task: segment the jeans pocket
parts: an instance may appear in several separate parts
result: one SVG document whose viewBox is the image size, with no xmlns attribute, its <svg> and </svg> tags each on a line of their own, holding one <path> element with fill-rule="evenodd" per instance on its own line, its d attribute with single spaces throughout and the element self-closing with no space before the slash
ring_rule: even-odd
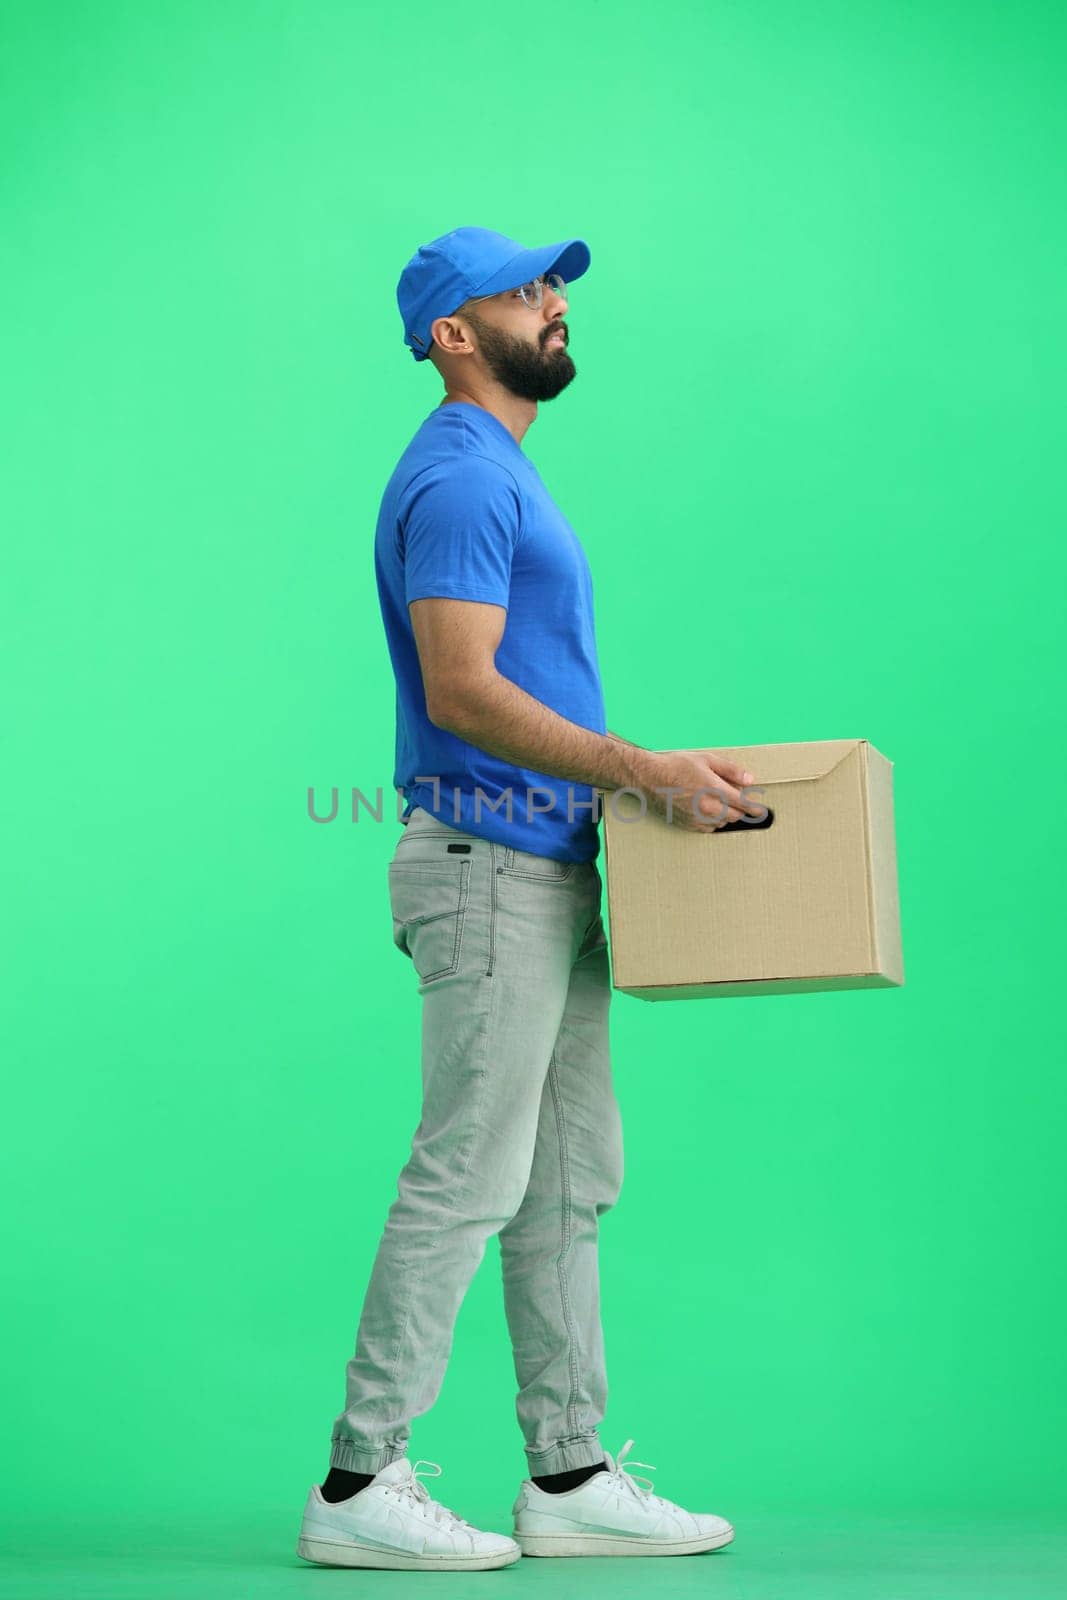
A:
<svg viewBox="0 0 1067 1600">
<path fill-rule="evenodd" d="M 569 880 L 573 875 L 577 864 L 572 861 L 562 861 L 508 846 L 504 848 L 502 865 L 500 870 L 505 876 L 537 881 L 543 880 L 561 882 Z"/>
<path fill-rule="evenodd" d="M 597 866 L 593 862 L 588 875 L 591 881 L 591 903 L 592 917 L 585 929 L 579 952 L 580 956 L 587 955 L 608 945 L 607 933 L 602 916 L 603 906 L 603 881 Z"/>
<path fill-rule="evenodd" d="M 427 983 L 456 972 L 459 966 L 464 916 L 468 901 L 470 865 L 468 860 L 428 860 L 408 862 L 394 859 L 389 864 L 388 871 L 394 942 L 401 951 L 410 957 L 421 981 Z"/>
</svg>

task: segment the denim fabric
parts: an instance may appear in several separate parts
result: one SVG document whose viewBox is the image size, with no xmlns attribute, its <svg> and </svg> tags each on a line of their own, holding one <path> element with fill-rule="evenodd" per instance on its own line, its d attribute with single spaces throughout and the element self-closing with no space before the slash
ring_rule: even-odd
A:
<svg viewBox="0 0 1067 1600">
<path fill-rule="evenodd" d="M 394 943 L 411 964 L 422 1007 L 422 1111 L 373 1265 L 346 1379 L 346 1403 L 332 1430 L 330 1466 L 372 1473 L 406 1454 L 411 1420 L 431 1408 L 443 1383 L 459 1309 L 491 1235 L 499 1236 L 505 1309 L 518 1387 L 515 1407 L 532 1476 L 552 1474 L 603 1460 L 598 1434 L 607 1396 L 598 1278 L 598 1220 L 618 1199 L 624 1170 L 621 1117 L 612 1082 L 608 1037 L 610 982 L 597 864 L 553 860 L 465 833 L 420 808 L 413 810 L 388 866 Z"/>
</svg>

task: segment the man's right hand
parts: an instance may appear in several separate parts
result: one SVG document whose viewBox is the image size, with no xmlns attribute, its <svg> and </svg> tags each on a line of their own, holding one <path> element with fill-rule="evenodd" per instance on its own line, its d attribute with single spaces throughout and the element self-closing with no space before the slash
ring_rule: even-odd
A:
<svg viewBox="0 0 1067 1600">
<path fill-rule="evenodd" d="M 646 794 L 648 808 L 672 823 L 688 830 L 706 833 L 717 831 L 729 823 L 740 821 L 743 816 L 759 816 L 766 809 L 759 799 L 739 793 L 742 786 L 755 784 L 755 777 L 741 765 L 713 752 L 707 755 L 688 751 L 646 752 L 643 756 L 638 787 Z"/>
</svg>

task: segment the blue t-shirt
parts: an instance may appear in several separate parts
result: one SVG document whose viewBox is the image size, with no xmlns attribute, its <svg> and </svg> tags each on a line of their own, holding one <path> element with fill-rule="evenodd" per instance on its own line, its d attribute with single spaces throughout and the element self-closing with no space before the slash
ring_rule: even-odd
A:
<svg viewBox="0 0 1067 1600">
<path fill-rule="evenodd" d="M 458 828 L 512 847 L 563 861 L 586 861 L 599 855 L 592 787 L 512 765 L 430 722 L 408 603 L 423 597 L 448 597 L 497 604 L 508 611 L 495 665 L 500 674 L 567 719 L 600 735 L 607 731 L 594 631 L 592 584 L 588 562 L 576 534 L 547 491 L 538 472 L 505 425 L 487 410 L 471 402 L 446 402 L 429 414 L 404 452 L 384 491 L 375 537 L 375 568 L 382 614 L 397 687 L 394 786 L 404 793 L 406 817 L 416 804 Z"/>
</svg>

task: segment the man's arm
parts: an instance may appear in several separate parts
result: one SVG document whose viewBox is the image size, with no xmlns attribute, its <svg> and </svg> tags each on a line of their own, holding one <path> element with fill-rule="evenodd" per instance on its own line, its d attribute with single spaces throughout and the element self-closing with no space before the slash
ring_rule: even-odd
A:
<svg viewBox="0 0 1067 1600">
<path fill-rule="evenodd" d="M 502 636 L 507 613 L 502 606 L 441 598 L 413 600 L 409 609 L 419 655 L 430 721 L 508 763 L 575 782 L 608 789 L 657 783 L 654 754 L 615 736 L 594 733 L 558 714 L 497 671 L 494 658 Z"/>
<path fill-rule="evenodd" d="M 726 758 L 683 751 L 653 752 L 611 735 L 594 733 L 559 715 L 496 671 L 495 655 L 503 635 L 507 610 L 501 605 L 443 598 L 413 599 L 409 607 L 422 672 L 428 715 L 434 724 L 513 765 L 601 789 L 635 788 L 645 792 L 650 807 L 687 827 L 709 833 L 746 812 L 763 810 L 757 803 L 742 800 L 735 785 L 754 783 L 754 777 Z"/>
</svg>

